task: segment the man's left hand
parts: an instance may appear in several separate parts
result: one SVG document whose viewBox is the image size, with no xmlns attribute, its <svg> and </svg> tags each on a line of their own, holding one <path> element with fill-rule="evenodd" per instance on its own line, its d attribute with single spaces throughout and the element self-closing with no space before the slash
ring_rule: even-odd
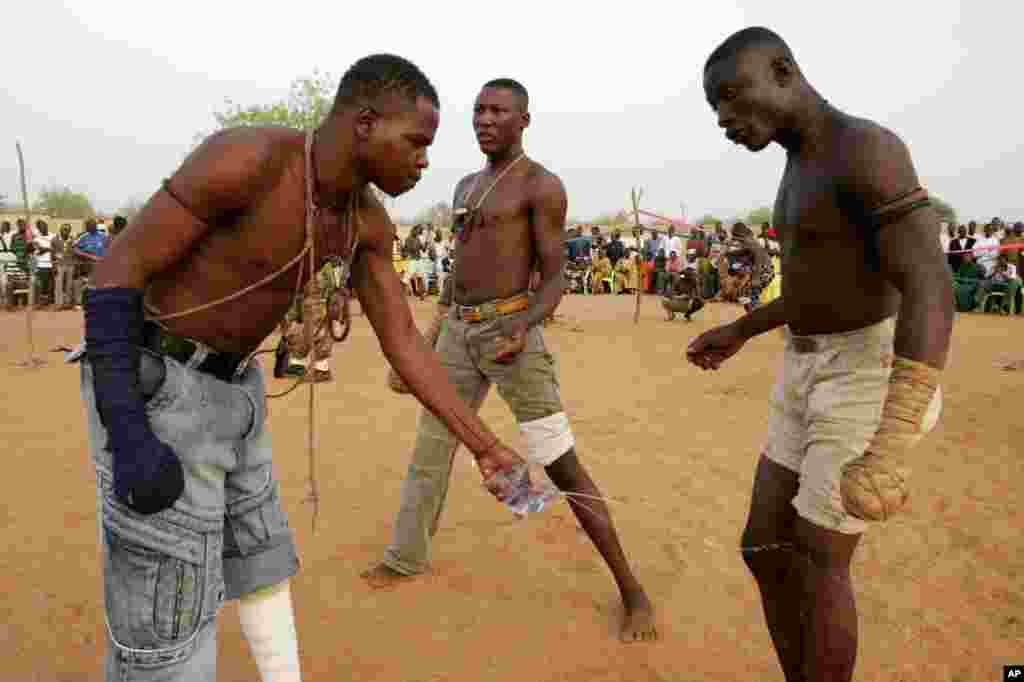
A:
<svg viewBox="0 0 1024 682">
<path fill-rule="evenodd" d="M 528 330 L 528 324 L 521 319 L 501 321 L 499 335 L 495 340 L 496 350 L 495 361 L 504 364 L 513 362 L 518 355 L 525 349 Z"/>
</svg>

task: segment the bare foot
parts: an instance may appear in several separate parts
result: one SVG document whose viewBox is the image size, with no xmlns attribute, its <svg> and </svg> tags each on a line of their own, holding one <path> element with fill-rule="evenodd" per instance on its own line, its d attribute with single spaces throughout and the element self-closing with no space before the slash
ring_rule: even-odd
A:
<svg viewBox="0 0 1024 682">
<path fill-rule="evenodd" d="M 394 570 L 382 563 L 378 563 L 363 571 L 360 575 L 373 589 L 391 589 L 398 586 L 400 583 L 410 581 L 417 576 L 403 574 Z"/>
<path fill-rule="evenodd" d="M 640 591 L 624 597 L 623 602 L 625 613 L 619 639 L 624 642 L 653 641 L 658 639 L 654 610 L 648 598 L 644 592 Z"/>
</svg>

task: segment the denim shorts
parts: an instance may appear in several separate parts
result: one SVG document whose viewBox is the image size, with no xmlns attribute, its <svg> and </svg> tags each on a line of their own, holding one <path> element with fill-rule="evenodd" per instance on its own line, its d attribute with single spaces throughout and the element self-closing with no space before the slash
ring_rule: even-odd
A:
<svg viewBox="0 0 1024 682">
<path fill-rule="evenodd" d="M 238 379 L 229 383 L 191 369 L 171 359 L 143 350 L 139 375 L 149 423 L 156 436 L 174 450 L 184 466 L 186 485 L 181 498 L 169 509 L 153 515 L 141 515 L 126 507 L 113 494 L 112 455 L 106 448 L 108 435 L 95 408 L 91 367 L 86 359 L 81 361 L 81 389 L 87 417 L 91 456 L 95 464 L 107 631 L 106 678 L 109 682 L 191 680 L 216 681 L 216 616 L 225 599 L 233 599 L 264 587 L 275 585 L 297 573 L 299 565 L 291 531 L 279 500 L 278 484 L 273 476 L 262 370 L 253 362 Z"/>
</svg>

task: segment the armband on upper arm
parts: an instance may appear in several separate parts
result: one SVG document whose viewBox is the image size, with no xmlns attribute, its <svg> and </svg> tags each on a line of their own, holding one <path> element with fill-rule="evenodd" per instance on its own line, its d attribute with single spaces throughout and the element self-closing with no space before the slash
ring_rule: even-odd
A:
<svg viewBox="0 0 1024 682">
<path fill-rule="evenodd" d="M 880 227 L 890 224 L 921 208 L 931 205 L 931 201 L 926 190 L 918 187 L 871 210 L 868 215 L 873 226 Z"/>
<path fill-rule="evenodd" d="M 165 178 L 161 184 L 163 190 L 183 209 L 199 222 L 206 223 L 206 220 L 198 216 L 194 210 L 172 189 L 170 182 L 170 178 Z"/>
</svg>

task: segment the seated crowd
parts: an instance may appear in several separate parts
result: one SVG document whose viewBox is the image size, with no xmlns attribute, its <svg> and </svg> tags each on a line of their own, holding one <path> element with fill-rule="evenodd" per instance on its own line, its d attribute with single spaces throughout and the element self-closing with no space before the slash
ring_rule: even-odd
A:
<svg viewBox="0 0 1024 682">
<path fill-rule="evenodd" d="M 60 309 L 81 307 L 83 293 L 91 278 L 93 266 L 105 253 L 109 244 L 127 225 L 127 219 L 116 215 L 109 232 L 103 224 L 94 219 L 85 220 L 83 232 L 74 234 L 70 223 L 64 223 L 55 235 L 50 232 L 49 224 L 44 220 L 37 220 L 33 228 L 25 219 L 18 219 L 14 230 L 9 221 L 0 222 L 0 306 L 8 308 L 29 303 L 30 295 L 34 295 L 34 304 L 44 306 L 52 305 Z"/>
<path fill-rule="evenodd" d="M 672 224 L 662 231 L 657 228 L 648 229 L 638 248 L 623 244 L 620 230 L 613 230 L 607 240 L 595 225 L 586 235 L 580 227 L 571 228 L 565 242 L 567 261 L 567 290 L 573 293 L 608 294 L 634 293 L 638 287 L 647 293 L 668 297 L 678 296 L 683 289 L 698 299 L 740 303 L 750 309 L 775 297 L 778 270 L 778 244 L 773 230 L 765 223 L 758 238 L 744 223 L 736 223 L 729 234 L 721 225 L 712 231 L 693 226 L 686 235 L 679 236 Z M 772 269 L 770 274 L 757 266 L 758 261 Z M 640 258 L 639 267 L 636 262 L 637 254 Z"/>
<path fill-rule="evenodd" d="M 983 227 L 979 236 L 977 224 L 973 221 L 965 225 L 947 224 L 941 239 L 954 280 L 955 307 L 961 312 L 999 312 L 1006 315 L 1024 313 L 1024 297 L 1021 277 L 1024 272 L 1024 223 L 1018 221 L 1011 226 L 1004 224 L 999 218 L 995 218 Z"/>
</svg>

